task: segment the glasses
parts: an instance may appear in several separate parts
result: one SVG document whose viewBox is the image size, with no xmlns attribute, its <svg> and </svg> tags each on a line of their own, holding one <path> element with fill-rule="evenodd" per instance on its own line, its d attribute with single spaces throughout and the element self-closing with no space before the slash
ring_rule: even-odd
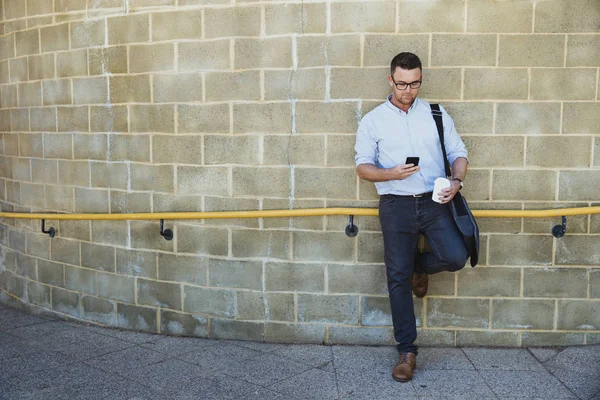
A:
<svg viewBox="0 0 600 400">
<path fill-rule="evenodd" d="M 422 80 L 419 80 L 408 83 L 402 82 L 396 82 L 392 76 L 392 80 L 398 90 L 406 90 L 409 85 L 412 89 L 417 89 L 421 86 Z"/>
</svg>

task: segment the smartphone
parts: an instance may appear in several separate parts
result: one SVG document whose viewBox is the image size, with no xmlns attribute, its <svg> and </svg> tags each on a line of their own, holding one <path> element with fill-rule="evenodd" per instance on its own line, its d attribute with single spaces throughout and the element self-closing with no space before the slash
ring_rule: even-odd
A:
<svg viewBox="0 0 600 400">
<path fill-rule="evenodd" d="M 407 157 L 406 160 L 405 164 L 414 164 L 414 166 L 418 166 L 420 157 Z"/>
</svg>

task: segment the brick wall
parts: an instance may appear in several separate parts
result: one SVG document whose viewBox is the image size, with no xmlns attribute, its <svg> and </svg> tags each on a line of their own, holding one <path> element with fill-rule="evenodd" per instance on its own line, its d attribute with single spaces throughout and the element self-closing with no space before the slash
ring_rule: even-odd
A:
<svg viewBox="0 0 600 400">
<path fill-rule="evenodd" d="M 0 195 L 2 211 L 105 212 L 109 213 L 275 209 L 348 206 L 375 207 L 377 198 L 373 185 L 356 178 L 353 160 L 354 133 L 362 116 L 386 98 L 388 62 L 399 51 L 416 51 L 425 65 L 421 97 L 445 105 L 470 151 L 471 163 L 465 191 L 474 209 L 530 209 L 600 205 L 600 103 L 598 99 L 600 56 L 600 4 L 595 0 L 466 0 L 278 2 L 207 0 L 3 0 L 0 27 Z M 40 233 L 39 221 L 3 220 L 0 226 L 1 255 L 0 299 L 45 313 L 147 331 L 215 337 L 279 341 L 386 344 L 392 341 L 380 228 L 377 218 L 358 218 L 360 235 L 349 239 L 343 232 L 348 218 L 337 216 L 283 219 L 166 221 L 175 234 L 173 242 L 161 239 L 157 221 L 46 221 L 58 231 L 53 240 Z M 600 216 L 569 217 L 567 237 L 554 240 L 549 231 L 558 219 L 481 219 L 483 256 L 479 268 L 432 276 L 429 295 L 416 303 L 421 344 L 470 345 L 530 345 L 600 343 Z"/>
</svg>

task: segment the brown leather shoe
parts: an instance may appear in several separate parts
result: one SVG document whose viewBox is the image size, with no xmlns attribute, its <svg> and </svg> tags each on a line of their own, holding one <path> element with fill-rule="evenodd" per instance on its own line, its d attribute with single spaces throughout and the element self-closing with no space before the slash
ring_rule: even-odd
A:
<svg viewBox="0 0 600 400">
<path fill-rule="evenodd" d="M 398 361 L 394 367 L 392 375 L 393 379 L 400 382 L 407 382 L 412 380 L 416 366 L 416 354 L 408 352 L 400 353 L 400 357 Z"/>
<path fill-rule="evenodd" d="M 427 292 L 428 288 L 428 275 L 425 273 L 420 273 L 414 272 L 412 279 L 412 287 L 413 293 L 417 296 L 415 297 L 421 298 L 425 296 Z"/>
</svg>

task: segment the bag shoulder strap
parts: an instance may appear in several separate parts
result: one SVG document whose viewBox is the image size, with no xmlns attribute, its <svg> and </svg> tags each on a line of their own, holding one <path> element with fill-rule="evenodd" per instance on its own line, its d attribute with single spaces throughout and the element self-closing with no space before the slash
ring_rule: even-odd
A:
<svg viewBox="0 0 600 400">
<path fill-rule="evenodd" d="M 442 117 L 442 113 L 440 109 L 439 104 L 430 104 L 432 114 L 438 131 L 438 135 L 440 139 L 441 146 L 444 159 L 444 164 L 446 176 L 449 177 L 451 176 L 451 171 L 449 163 L 447 157 L 446 149 L 445 148 L 444 133 Z"/>
</svg>

